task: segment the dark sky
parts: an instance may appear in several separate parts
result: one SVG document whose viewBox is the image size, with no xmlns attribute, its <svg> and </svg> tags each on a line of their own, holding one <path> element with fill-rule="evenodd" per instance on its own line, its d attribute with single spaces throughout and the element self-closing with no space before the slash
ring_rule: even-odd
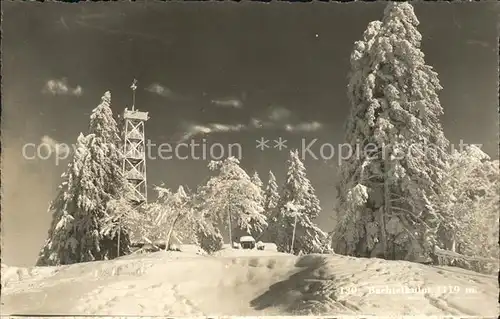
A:
<svg viewBox="0 0 500 319">
<path fill-rule="evenodd" d="M 282 136 L 289 147 L 300 148 L 302 140 L 319 139 L 313 150 L 318 153 L 318 144 L 329 143 L 333 145 L 343 142 L 343 129 L 349 107 L 346 92 L 350 52 L 370 21 L 382 18 L 384 3 L 295 3 L 148 3 L 91 3 L 87 4 L 25 3 L 19 2 L 3 2 L 3 90 L 2 94 L 3 186 L 3 262 L 18 265 L 33 264 L 46 236 L 51 217 L 47 211 L 68 161 L 55 165 L 54 158 L 45 161 L 24 159 L 21 152 L 23 144 L 55 141 L 72 144 L 80 132 L 86 132 L 90 112 L 99 102 L 104 91 L 111 90 L 114 114 L 120 113 L 132 102 L 130 85 L 134 77 L 138 79 L 136 107 L 150 113 L 151 119 L 147 123 L 147 138 L 154 143 L 175 142 L 184 134 L 205 130 L 206 134 L 192 136 L 199 141 L 204 137 L 208 146 L 218 141 L 223 144 L 240 142 L 242 146 L 242 166 L 251 174 L 255 169 L 266 183 L 268 169 L 273 170 L 282 185 L 288 150 L 269 149 L 262 151 L 255 149 L 255 140 L 263 137 L 272 140 Z M 444 88 L 440 99 L 446 113 L 442 118 L 445 133 L 451 142 L 480 143 L 488 154 L 497 157 L 497 45 L 496 34 L 499 9 L 494 3 L 438 4 L 415 4 L 427 63 L 435 67 Z M 207 160 L 148 160 L 148 180 L 150 186 L 164 182 L 168 187 L 176 188 L 181 184 L 193 188 L 207 179 Z M 318 221 L 323 229 L 330 231 L 337 160 L 325 161 L 308 158 L 304 162 L 324 209 Z M 256 118 L 266 125 L 260 129 L 251 124 Z"/>
</svg>

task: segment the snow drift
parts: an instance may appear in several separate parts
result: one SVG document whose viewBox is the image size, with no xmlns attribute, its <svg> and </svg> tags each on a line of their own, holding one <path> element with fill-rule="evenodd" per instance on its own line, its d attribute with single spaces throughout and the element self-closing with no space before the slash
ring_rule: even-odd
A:
<svg viewBox="0 0 500 319">
<path fill-rule="evenodd" d="M 226 248 L 213 256 L 199 255 L 194 248 L 186 252 L 160 252 L 143 255 L 132 255 L 109 261 L 86 263 L 60 267 L 49 267 L 19 268 L 2 266 L 2 315 L 31 314 L 140 315 L 149 316 L 254 315 L 360 314 L 371 315 L 467 315 L 485 317 L 495 317 L 498 312 L 497 299 L 498 289 L 495 277 L 449 267 L 434 267 L 402 261 L 387 261 L 379 259 L 365 259 L 334 255 L 308 255 L 300 257 L 264 250 L 234 250 Z"/>
</svg>

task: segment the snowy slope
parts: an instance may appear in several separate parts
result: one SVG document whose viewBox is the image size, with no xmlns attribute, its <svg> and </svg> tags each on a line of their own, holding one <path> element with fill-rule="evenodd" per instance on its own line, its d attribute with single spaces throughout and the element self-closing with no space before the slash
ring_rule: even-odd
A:
<svg viewBox="0 0 500 319">
<path fill-rule="evenodd" d="M 226 248 L 214 256 L 197 255 L 195 248 L 187 252 L 159 252 L 146 255 L 127 256 L 113 261 L 87 263 L 68 266 L 24 269 L 2 266 L 2 314 L 76 314 L 99 315 L 174 315 L 178 316 L 219 315 L 274 315 L 318 313 L 329 314 L 418 315 L 468 315 L 484 317 L 496 317 L 498 290 L 496 278 L 450 267 L 433 267 L 406 262 L 394 262 L 377 259 L 363 259 L 332 255 L 311 255 L 299 257 L 278 253 L 272 250 L 258 251 L 233 250 Z M 398 289 L 404 285 L 417 288 L 411 293 L 402 293 L 391 289 Z"/>
</svg>

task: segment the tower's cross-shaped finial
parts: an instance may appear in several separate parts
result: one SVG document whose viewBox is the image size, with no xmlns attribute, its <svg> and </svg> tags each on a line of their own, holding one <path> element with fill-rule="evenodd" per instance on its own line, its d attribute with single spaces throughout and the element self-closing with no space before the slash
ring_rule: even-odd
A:
<svg viewBox="0 0 500 319">
<path fill-rule="evenodd" d="M 132 84 L 130 88 L 133 90 L 133 101 L 132 110 L 135 110 L 135 92 L 137 88 L 137 81 L 138 80 L 134 79 Z"/>
</svg>

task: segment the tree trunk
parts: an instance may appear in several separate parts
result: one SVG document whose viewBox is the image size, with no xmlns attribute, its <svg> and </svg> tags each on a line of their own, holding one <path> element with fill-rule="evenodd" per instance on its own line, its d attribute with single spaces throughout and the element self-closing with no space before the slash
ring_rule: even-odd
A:
<svg viewBox="0 0 500 319">
<path fill-rule="evenodd" d="M 227 211 L 228 215 L 228 221 L 229 235 L 229 239 L 230 249 L 233 249 L 232 227 L 231 216 L 231 212 L 232 205 L 231 207 L 232 201 L 232 195 L 231 197 L 232 188 L 228 195 L 228 203 L 226 206 Z"/>
<path fill-rule="evenodd" d="M 120 257 L 120 247 L 121 231 L 121 225 L 119 225 L 118 228 L 117 245 L 117 258 Z"/>
<path fill-rule="evenodd" d="M 294 247 L 295 235 L 296 231 L 297 219 L 297 214 L 296 212 L 294 219 L 294 225 L 293 229 L 291 245 L 290 252 L 291 254 L 295 253 L 293 251 Z"/>
<path fill-rule="evenodd" d="M 389 213 L 391 205 L 390 196 L 390 192 L 388 178 L 388 164 L 386 158 L 384 165 L 384 208 L 380 215 L 380 219 L 381 237 L 381 244 L 385 260 L 388 256 L 387 246 L 386 225 L 385 220 L 385 216 Z"/>
<path fill-rule="evenodd" d="M 451 250 L 452 252 L 456 252 L 456 241 L 455 234 L 452 234 L 451 245 Z"/>
<path fill-rule="evenodd" d="M 229 235 L 229 241 L 230 247 L 232 250 L 233 246 L 232 231 L 231 214 L 230 210 L 228 210 L 228 219 Z"/>
<path fill-rule="evenodd" d="M 166 237 L 165 248 L 165 250 L 168 250 L 170 245 L 170 242 L 173 231 L 176 224 L 180 218 L 180 216 L 182 215 L 178 214 L 172 223 L 172 224 L 170 227 Z"/>
</svg>

